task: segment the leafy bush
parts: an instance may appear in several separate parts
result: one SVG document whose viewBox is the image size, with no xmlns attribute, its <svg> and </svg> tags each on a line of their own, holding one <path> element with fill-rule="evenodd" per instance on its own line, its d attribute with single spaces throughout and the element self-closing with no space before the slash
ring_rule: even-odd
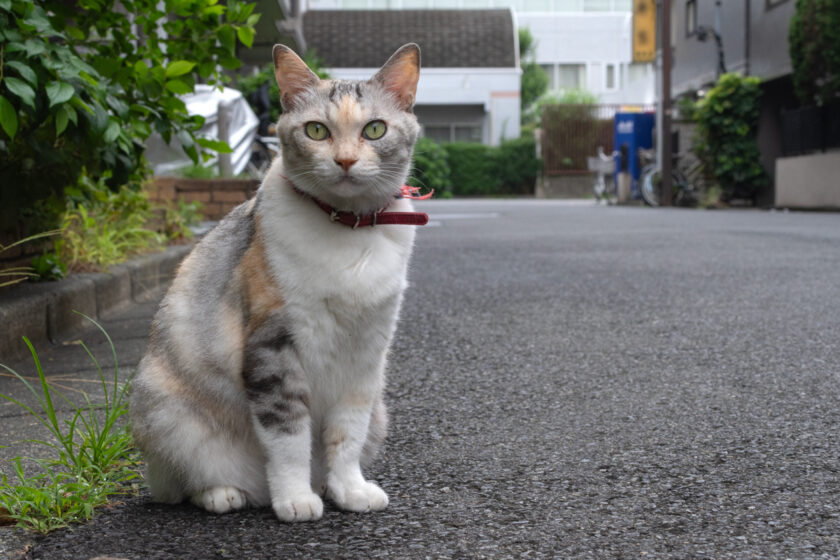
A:
<svg viewBox="0 0 840 560">
<path fill-rule="evenodd" d="M 759 77 L 744 77 L 734 74 L 724 74 L 697 106 L 698 137 L 700 141 L 697 150 L 701 158 L 711 164 L 713 173 L 722 190 L 724 200 L 732 198 L 752 198 L 758 189 L 766 184 L 767 178 L 760 161 L 760 154 L 756 140 L 761 92 Z"/>
<path fill-rule="evenodd" d="M 461 142 L 443 144 L 447 154 L 447 158 L 451 172 L 452 191 L 454 195 L 472 196 L 493 195 L 498 194 L 498 177 L 494 176 L 495 167 L 491 155 L 492 149 L 484 144 Z"/>
<path fill-rule="evenodd" d="M 500 192 L 508 194 L 533 194 L 537 176 L 543 164 L 536 154 L 536 144 L 533 137 L 523 137 L 523 138 L 505 141 L 496 149 L 497 153 L 493 158 L 496 164 L 497 173 L 500 183 Z"/>
<path fill-rule="evenodd" d="M 451 180 L 451 172 L 447 157 L 447 152 L 441 145 L 428 138 L 420 138 L 417 142 L 414 149 L 414 165 L 412 173 L 407 181 L 409 185 L 426 189 L 434 189 L 436 196 L 443 197 L 451 196 L 452 185 Z"/>
<path fill-rule="evenodd" d="M 796 93 L 802 103 L 806 105 L 822 105 L 840 98 L 840 0 L 797 0 L 794 14 L 790 21 L 789 34 L 789 50 L 793 68 L 793 80 Z"/>
<path fill-rule="evenodd" d="M 548 88 L 549 80 L 548 75 L 544 69 L 535 61 L 535 51 L 536 45 L 533 36 L 528 28 L 520 28 L 518 32 L 519 40 L 520 64 L 522 69 L 521 88 L 521 107 L 523 111 L 530 107 L 537 99 L 545 93 Z"/>
<path fill-rule="evenodd" d="M 493 147 L 472 143 L 452 143 L 444 145 L 451 172 L 452 193 L 456 195 L 471 196 L 490 196 L 532 194 L 537 174 L 542 164 L 536 155 L 535 141 L 530 137 L 504 141 L 499 147 Z"/>
<path fill-rule="evenodd" d="M 189 116 L 179 95 L 192 91 L 197 78 L 214 85 L 226 80 L 220 69 L 234 69 L 240 64 L 235 55 L 237 41 L 249 47 L 253 40 L 253 26 L 259 16 L 252 13 L 255 5 L 232 0 L 223 5 L 214 0 L 82 0 L 70 3 L 62 0 L 0 0 L 0 183 L 27 187 L 0 190 L 0 221 L 7 229 L 23 223 L 30 231 L 50 228 L 64 210 L 64 188 L 75 184 L 84 167 L 93 177 L 108 176 L 108 184 L 113 190 L 130 183 L 138 183 L 145 171 L 142 156 L 145 139 L 155 131 L 168 141 L 175 135 L 195 162 L 201 149 L 226 149 L 220 142 L 194 137 L 203 119 Z"/>
<path fill-rule="evenodd" d="M 83 173 L 77 187 L 68 189 L 69 200 L 67 209 L 63 217 L 61 239 L 56 242 L 56 250 L 71 271 L 81 271 L 106 268 L 124 260 L 129 256 L 163 245 L 164 237 L 146 226 L 155 218 L 145 193 L 141 190 L 127 187 L 115 192 L 110 191 L 105 184 L 106 177 L 94 182 Z"/>
</svg>

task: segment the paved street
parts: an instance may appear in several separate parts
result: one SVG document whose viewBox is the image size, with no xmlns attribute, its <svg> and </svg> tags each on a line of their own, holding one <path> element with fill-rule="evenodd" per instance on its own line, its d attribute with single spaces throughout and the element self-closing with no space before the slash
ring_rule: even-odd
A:
<svg viewBox="0 0 840 560">
<path fill-rule="evenodd" d="M 367 474 L 389 493 L 392 505 L 382 514 L 347 514 L 328 507 L 321 522 L 283 526 L 268 508 L 215 517 L 189 506 L 152 505 L 145 493 L 102 513 L 89 525 L 35 539 L 27 558 L 49 559 L 130 558 L 523 558 L 839 558 L 840 546 L 840 214 L 595 207 L 592 202 L 460 200 L 423 202 L 433 221 L 419 232 L 408 292 L 390 362 L 388 400 L 392 422 L 386 452 Z M 127 374 L 140 358 L 155 300 L 121 309 L 106 321 Z M 73 344 L 43 351 L 48 371 L 76 388 L 94 373 L 81 349 Z M 10 406 L 0 405 L 2 444 L 26 432 L 26 422 Z M 84 337 L 105 362 L 109 354 L 93 331 Z M 7 377 L 0 377 L 0 392 L 16 391 Z M 1 528 L 0 542 L 11 542 L 10 529 Z M 32 373 L 25 361 L 15 367 Z"/>
</svg>

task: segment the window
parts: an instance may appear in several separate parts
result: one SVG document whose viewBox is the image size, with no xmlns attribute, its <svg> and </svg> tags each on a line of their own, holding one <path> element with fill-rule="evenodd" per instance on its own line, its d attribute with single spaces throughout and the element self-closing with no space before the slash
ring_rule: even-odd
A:
<svg viewBox="0 0 840 560">
<path fill-rule="evenodd" d="M 691 36 L 697 33 L 697 4 L 696 0 L 687 0 L 686 5 L 686 17 L 685 21 L 686 29 L 686 37 Z"/>
<path fill-rule="evenodd" d="M 480 126 L 465 125 L 454 125 L 454 137 L 455 141 L 472 142 L 481 142 L 482 131 Z"/>
<path fill-rule="evenodd" d="M 439 143 L 451 141 L 450 134 L 450 126 L 425 126 L 424 128 L 423 135 Z"/>
<path fill-rule="evenodd" d="M 423 127 L 423 136 L 431 139 L 439 143 L 450 142 L 473 142 L 480 143 L 482 140 L 482 129 L 481 125 L 464 124 L 452 124 L 450 125 L 428 125 Z"/>
<path fill-rule="evenodd" d="M 617 65 L 615 64 L 609 63 L 605 65 L 605 90 L 614 90 L 618 88 L 617 82 L 618 84 Z"/>
<path fill-rule="evenodd" d="M 557 89 L 579 89 L 583 87 L 585 83 L 585 65 L 581 64 L 560 64 L 558 67 L 557 82 L 554 87 Z"/>
</svg>

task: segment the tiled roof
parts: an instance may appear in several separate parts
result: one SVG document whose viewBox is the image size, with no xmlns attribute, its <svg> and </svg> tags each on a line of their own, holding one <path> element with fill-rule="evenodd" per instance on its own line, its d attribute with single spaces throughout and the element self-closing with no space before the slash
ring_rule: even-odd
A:
<svg viewBox="0 0 840 560">
<path fill-rule="evenodd" d="M 414 42 L 421 46 L 422 67 L 462 68 L 471 67 L 514 67 L 516 46 L 511 12 L 505 9 L 493 10 L 314 10 L 303 13 L 303 32 L 308 48 L 312 48 L 324 60 L 326 68 L 379 68 L 393 52 L 405 43 Z"/>
</svg>

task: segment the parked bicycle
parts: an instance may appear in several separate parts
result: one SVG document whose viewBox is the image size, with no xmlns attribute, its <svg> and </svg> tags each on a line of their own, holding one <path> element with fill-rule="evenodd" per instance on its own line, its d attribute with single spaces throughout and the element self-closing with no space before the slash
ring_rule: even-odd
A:
<svg viewBox="0 0 840 560">
<path fill-rule="evenodd" d="M 674 155 L 672 162 L 672 203 L 676 206 L 693 206 L 697 204 L 704 187 L 704 167 L 702 162 L 695 158 L 687 158 L 682 155 Z M 655 161 L 655 150 L 639 150 L 640 160 L 650 162 L 642 168 L 639 181 L 639 186 L 644 202 L 651 206 L 660 206 L 662 187 L 662 180 L 661 169 Z"/>
<path fill-rule="evenodd" d="M 265 84 L 248 96 L 251 104 L 258 112 L 259 125 L 251 149 L 251 156 L 247 165 L 246 170 L 251 177 L 262 180 L 274 157 L 280 154 L 280 142 L 276 134 L 275 125 L 270 116 L 270 108 L 271 104 L 268 84 Z"/>
<path fill-rule="evenodd" d="M 614 201 L 615 194 L 614 189 L 607 186 L 606 177 L 610 176 L 614 173 L 615 167 L 614 157 L 619 153 L 614 151 L 611 155 L 605 153 L 602 146 L 598 146 L 596 157 L 587 157 L 587 163 L 588 169 L 594 173 L 593 190 L 597 203 L 603 200 L 608 204 Z"/>
</svg>

